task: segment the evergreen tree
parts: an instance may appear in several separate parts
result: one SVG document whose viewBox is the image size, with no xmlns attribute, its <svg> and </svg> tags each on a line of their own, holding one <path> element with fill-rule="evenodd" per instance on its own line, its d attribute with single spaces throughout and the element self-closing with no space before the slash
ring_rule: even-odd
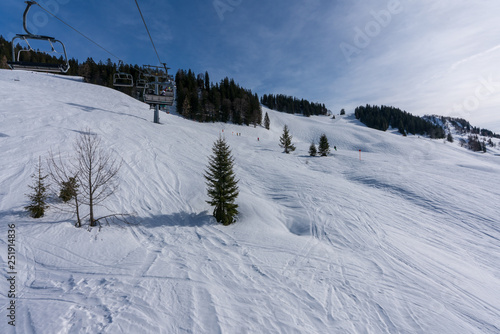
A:
<svg viewBox="0 0 500 334">
<path fill-rule="evenodd" d="M 186 98 L 183 103 L 182 110 L 182 114 L 185 118 L 189 118 L 191 115 L 191 105 L 188 98 Z"/>
<path fill-rule="evenodd" d="M 227 225 L 231 224 L 235 222 L 235 218 L 238 213 L 238 205 L 234 203 L 239 193 L 238 188 L 233 169 L 234 165 L 234 159 L 231 155 L 231 151 L 224 138 L 221 135 L 212 147 L 213 155 L 209 157 L 209 165 L 204 175 L 207 181 L 207 190 L 210 200 L 206 202 L 214 207 L 213 215 L 220 224 Z"/>
<path fill-rule="evenodd" d="M 31 218 L 39 218 L 44 216 L 45 210 L 49 207 L 46 203 L 47 198 L 46 189 L 47 191 L 44 181 L 47 175 L 43 175 L 42 167 L 41 162 L 41 158 L 39 158 L 38 168 L 38 175 L 34 174 L 31 176 L 34 180 L 34 186 L 29 186 L 35 193 L 28 195 L 30 200 L 30 204 L 24 208 L 30 213 Z"/>
<path fill-rule="evenodd" d="M 452 137 L 451 133 L 448 133 L 447 137 L 447 141 L 452 143 L 454 142 L 453 135 Z"/>
<path fill-rule="evenodd" d="M 270 121 L 267 111 L 264 118 L 264 126 L 268 131 L 270 128 Z"/>
<path fill-rule="evenodd" d="M 319 143 L 318 152 L 321 156 L 326 156 L 330 153 L 330 149 L 328 141 L 326 134 L 322 134 L 324 135 L 321 135 Z"/>
<path fill-rule="evenodd" d="M 59 197 L 62 201 L 66 203 L 73 199 L 76 195 L 77 194 L 78 184 L 76 178 L 77 177 L 70 177 L 67 181 L 63 181 L 62 184 L 62 188 L 61 186 Z"/>
<path fill-rule="evenodd" d="M 310 156 L 316 156 L 317 154 L 317 150 L 316 146 L 313 141 L 309 149 L 309 152 Z"/>
<path fill-rule="evenodd" d="M 208 91 L 210 90 L 210 81 L 208 72 L 206 70 L 205 75 L 205 90 Z"/>
<path fill-rule="evenodd" d="M 296 148 L 295 147 L 292 143 L 292 137 L 289 133 L 289 131 L 287 125 L 284 126 L 282 137 L 281 135 L 280 140 L 280 147 L 284 148 L 284 153 L 288 154 L 291 152 L 295 151 Z"/>
</svg>

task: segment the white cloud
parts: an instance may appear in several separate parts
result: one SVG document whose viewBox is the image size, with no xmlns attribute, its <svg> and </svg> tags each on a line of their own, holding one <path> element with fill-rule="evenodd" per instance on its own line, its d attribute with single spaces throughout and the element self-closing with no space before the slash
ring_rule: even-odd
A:
<svg viewBox="0 0 500 334">
<path fill-rule="evenodd" d="M 371 39 L 369 45 L 362 49 L 357 58 L 347 65 L 337 80 L 330 84 L 335 97 L 329 101 L 338 101 L 351 107 L 367 103 L 380 103 L 391 104 L 416 114 L 432 113 L 464 117 L 482 127 L 488 127 L 488 121 L 495 117 L 495 108 L 500 105 L 500 86 L 495 83 L 500 81 L 500 70 L 497 63 L 500 58 L 500 47 L 498 43 L 499 29 L 496 16 L 500 11 L 500 3 L 489 1 L 481 1 L 473 3 L 462 1 L 441 1 L 437 3 L 400 1 L 405 10 L 396 16 L 388 26 L 381 29 L 380 33 Z M 487 88 L 481 88 L 484 80 L 492 82 Z M 363 27 L 358 21 L 352 25 Z M 500 132 L 498 126 L 494 131 Z"/>
</svg>

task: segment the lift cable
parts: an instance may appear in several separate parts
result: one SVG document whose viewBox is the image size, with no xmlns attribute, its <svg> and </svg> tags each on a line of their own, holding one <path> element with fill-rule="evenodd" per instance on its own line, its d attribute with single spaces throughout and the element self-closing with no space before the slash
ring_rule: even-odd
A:
<svg viewBox="0 0 500 334">
<path fill-rule="evenodd" d="M 41 5 L 38 3 L 36 3 L 39 7 L 50 15 L 64 24 L 79 34 L 86 39 L 100 48 L 112 56 L 119 60 L 122 60 L 117 56 L 112 53 L 99 44 L 76 29 L 46 9 Z"/>
<path fill-rule="evenodd" d="M 161 61 L 159 56 L 155 45 L 149 30 L 147 26 L 146 22 L 143 15 L 138 3 L 137 0 L 135 0 L 135 2 L 136 4 L 147 32 L 151 41 L 153 47 L 157 57 L 160 64 L 164 64 Z"/>
</svg>

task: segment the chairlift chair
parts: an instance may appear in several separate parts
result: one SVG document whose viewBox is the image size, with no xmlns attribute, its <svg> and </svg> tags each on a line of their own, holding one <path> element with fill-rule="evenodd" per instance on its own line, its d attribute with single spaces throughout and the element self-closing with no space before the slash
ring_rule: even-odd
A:
<svg viewBox="0 0 500 334">
<path fill-rule="evenodd" d="M 153 105 L 163 105 L 172 106 L 173 104 L 175 95 L 174 90 L 174 82 L 154 82 L 146 85 L 144 89 L 144 95 L 143 93 L 144 102 Z M 158 93 L 156 93 L 156 85 L 158 85 Z"/>
<path fill-rule="evenodd" d="M 134 83 L 132 75 L 129 73 L 123 72 L 119 72 L 120 64 L 123 65 L 123 63 L 120 59 L 118 67 L 118 72 L 114 73 L 113 78 L 113 86 L 118 87 L 134 87 Z"/>
<path fill-rule="evenodd" d="M 52 37 L 32 34 L 27 27 L 27 15 L 32 5 L 37 4 L 35 1 L 26 1 L 27 6 L 23 15 L 23 27 L 26 33 L 27 34 L 16 34 L 12 40 L 12 61 L 8 61 L 7 63 L 12 70 L 27 70 L 45 72 L 66 73 L 70 68 L 65 46 L 62 42 Z M 29 42 L 31 40 L 47 41 L 50 45 L 52 50 L 50 53 L 58 53 L 53 45 L 60 44 L 63 52 L 63 63 L 44 63 L 25 61 L 21 60 L 21 56 L 23 52 L 37 52 L 31 46 Z M 22 40 L 27 44 L 27 49 L 21 49 L 16 55 L 16 45 L 15 41 L 18 39 Z"/>
<path fill-rule="evenodd" d="M 175 98 L 175 83 L 172 76 L 168 75 L 168 69 L 164 63 L 162 67 L 158 66 L 144 65 L 144 76 L 150 80 L 144 88 L 143 97 L 144 102 L 153 105 L 163 105 L 172 106 Z"/>
<path fill-rule="evenodd" d="M 138 79 L 136 81 L 136 88 L 139 89 L 144 89 L 148 83 L 146 79 L 144 78 L 142 73 L 140 73 Z"/>
</svg>

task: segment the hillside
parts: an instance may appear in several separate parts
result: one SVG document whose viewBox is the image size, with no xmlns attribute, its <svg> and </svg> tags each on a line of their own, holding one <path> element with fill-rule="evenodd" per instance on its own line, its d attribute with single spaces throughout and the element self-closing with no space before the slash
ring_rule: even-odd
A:
<svg viewBox="0 0 500 334">
<path fill-rule="evenodd" d="M 402 137 L 394 131 L 383 132 L 367 128 L 350 115 L 333 119 L 324 116 L 302 117 L 263 109 L 271 118 L 271 130 L 217 123 L 196 123 L 171 114 L 161 114 L 161 125 L 155 124 L 148 106 L 114 90 L 81 82 L 78 78 L 0 70 L 0 250 L 2 276 L 8 278 L 7 259 L 8 224 L 16 224 L 16 328 L 7 324 L 9 281 L 0 279 L 1 333 L 443 333 L 499 333 L 500 327 L 500 228 L 498 224 L 500 196 L 500 158 L 492 154 L 477 154 L 453 144 L 415 136 Z M 68 152 L 77 134 L 87 127 L 100 136 L 104 144 L 123 159 L 119 190 L 108 203 L 109 210 L 133 213 L 134 227 L 105 226 L 101 231 L 74 228 L 72 216 L 50 208 L 44 219 L 32 220 L 23 210 L 38 156 L 46 157 L 49 149 Z M 240 221 L 229 227 L 218 226 L 210 216 L 203 175 L 213 143 L 222 131 L 233 151 L 236 175 L 240 180 Z M 316 140 L 323 132 L 338 150 L 325 159 L 306 155 L 311 141 Z M 284 123 L 288 125 L 298 150 L 288 156 L 277 146 Z"/>
</svg>

